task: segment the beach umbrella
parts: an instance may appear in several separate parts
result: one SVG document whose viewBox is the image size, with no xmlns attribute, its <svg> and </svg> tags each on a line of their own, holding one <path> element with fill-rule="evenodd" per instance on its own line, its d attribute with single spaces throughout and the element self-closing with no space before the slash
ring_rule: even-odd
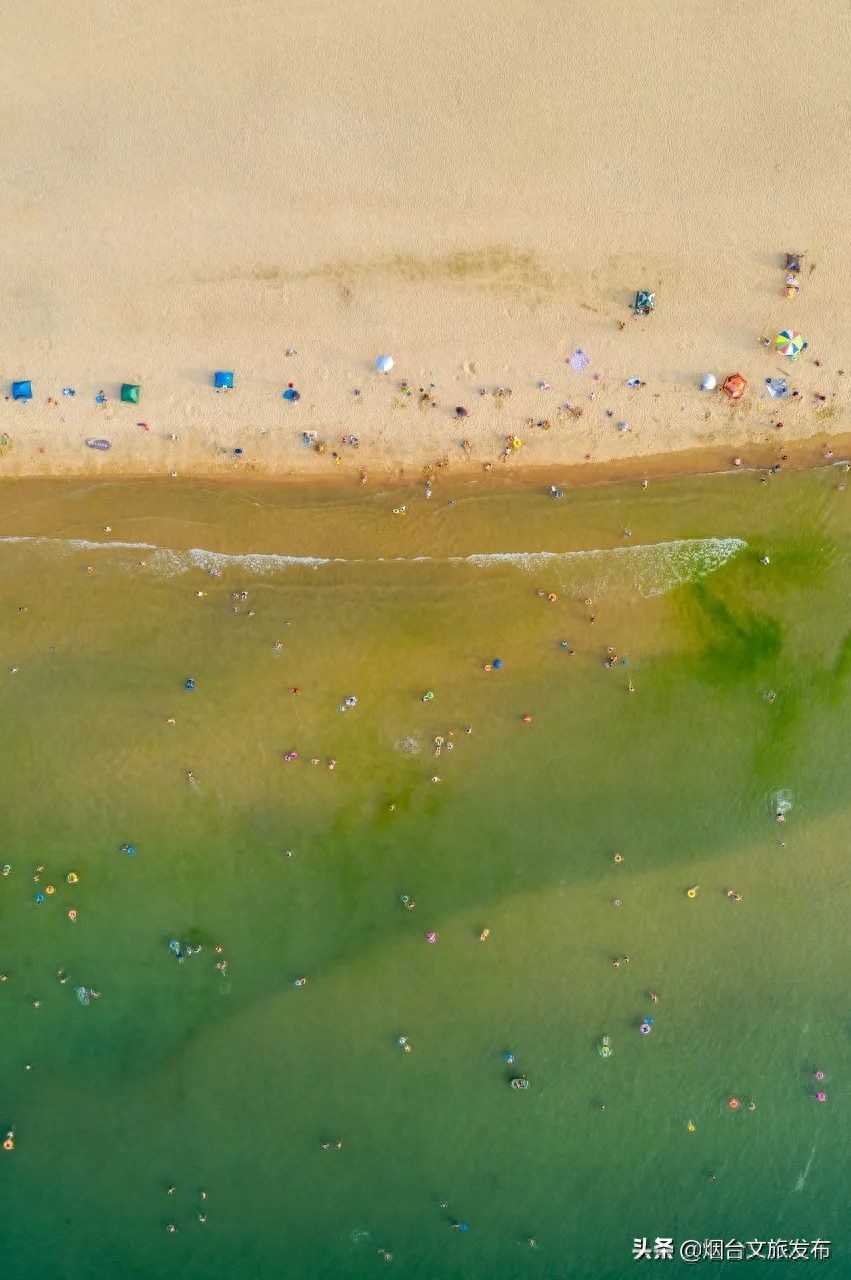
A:
<svg viewBox="0 0 851 1280">
<path fill-rule="evenodd" d="M 32 389 L 30 380 L 12 381 L 11 388 L 11 392 L 13 400 L 28 400 L 32 399 Z"/>
<path fill-rule="evenodd" d="M 775 345 L 779 352 L 794 360 L 807 345 L 801 334 L 792 329 L 785 329 L 776 336 Z"/>
<path fill-rule="evenodd" d="M 214 387 L 218 390 L 229 389 L 233 389 L 234 383 L 234 374 L 230 371 L 216 371 L 214 374 Z"/>
<path fill-rule="evenodd" d="M 738 399 L 742 397 L 747 389 L 748 384 L 745 378 L 741 375 L 737 373 L 728 377 L 724 382 L 722 389 L 731 399 Z"/>
<path fill-rule="evenodd" d="M 120 400 L 125 403 L 138 404 L 140 395 L 140 386 L 136 384 L 122 384 L 120 394 Z"/>
<path fill-rule="evenodd" d="M 378 356 L 375 362 L 375 369 L 380 373 L 387 374 L 394 368 L 394 359 L 389 355 L 383 354 Z"/>
<path fill-rule="evenodd" d="M 712 373 L 704 375 L 700 385 L 702 390 L 714 390 L 717 386 L 717 378 Z"/>
</svg>

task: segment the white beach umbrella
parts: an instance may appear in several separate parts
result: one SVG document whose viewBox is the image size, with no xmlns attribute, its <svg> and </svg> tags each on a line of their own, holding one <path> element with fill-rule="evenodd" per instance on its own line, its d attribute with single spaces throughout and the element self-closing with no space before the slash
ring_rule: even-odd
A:
<svg viewBox="0 0 851 1280">
<path fill-rule="evenodd" d="M 394 359 L 389 355 L 383 354 L 378 356 L 375 362 L 375 369 L 380 373 L 388 373 L 394 368 Z"/>
<path fill-rule="evenodd" d="M 714 390 L 717 386 L 717 380 L 714 374 L 706 374 L 701 381 L 701 390 Z"/>
</svg>

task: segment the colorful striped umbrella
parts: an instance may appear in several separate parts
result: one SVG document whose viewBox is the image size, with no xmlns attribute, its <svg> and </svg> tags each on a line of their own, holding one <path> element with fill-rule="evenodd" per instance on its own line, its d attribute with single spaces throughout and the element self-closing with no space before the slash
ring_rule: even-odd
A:
<svg viewBox="0 0 851 1280">
<path fill-rule="evenodd" d="M 786 329 L 779 333 L 775 340 L 776 349 L 791 359 L 795 359 L 807 345 L 802 335 L 793 329 Z"/>
</svg>

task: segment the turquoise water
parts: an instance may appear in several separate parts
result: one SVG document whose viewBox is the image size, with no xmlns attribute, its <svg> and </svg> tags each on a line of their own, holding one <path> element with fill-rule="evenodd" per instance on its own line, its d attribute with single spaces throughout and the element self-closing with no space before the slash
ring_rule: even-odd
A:
<svg viewBox="0 0 851 1280">
<path fill-rule="evenodd" d="M 632 1274 L 634 1237 L 831 1240 L 830 1260 L 761 1263 L 764 1275 L 847 1275 L 844 1143 L 851 1049 L 844 1005 L 845 926 L 851 894 L 844 856 L 851 787 L 847 779 L 849 518 L 835 471 L 759 480 L 750 475 L 578 491 L 560 504 L 531 489 L 336 493 L 308 489 L 23 485 L 4 491 L 0 522 L 0 541 L 3 858 L 13 869 L 0 883 L 1 1128 L 14 1128 L 15 1151 L 0 1154 L 4 1262 L 15 1277 L 362 1277 L 619 1277 Z M 725 1275 L 733 1264 L 658 1262 L 673 1274 Z M 180 965 L 167 946 L 172 937 L 204 948 Z M 814 1102 L 813 1070 L 825 1070 L 826 1105 Z M 74 995 L 79 985 L 101 992 L 84 1007 Z M 609 1061 L 595 1053 L 602 1034 L 613 1040 Z M 526 1093 L 507 1087 L 516 1072 L 529 1076 Z"/>
</svg>

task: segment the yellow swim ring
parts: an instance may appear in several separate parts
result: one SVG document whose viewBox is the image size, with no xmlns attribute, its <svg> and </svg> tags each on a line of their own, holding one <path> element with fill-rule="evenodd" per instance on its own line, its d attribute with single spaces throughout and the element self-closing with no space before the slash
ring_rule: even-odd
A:
<svg viewBox="0 0 851 1280">
<path fill-rule="evenodd" d="M 691 887 L 687 891 L 687 897 L 690 899 L 695 899 L 697 896 L 700 885 L 696 885 Z"/>
<path fill-rule="evenodd" d="M 67 874 L 66 878 L 66 882 L 70 885 L 78 883 L 79 877 L 76 873 L 72 871 Z"/>
</svg>

